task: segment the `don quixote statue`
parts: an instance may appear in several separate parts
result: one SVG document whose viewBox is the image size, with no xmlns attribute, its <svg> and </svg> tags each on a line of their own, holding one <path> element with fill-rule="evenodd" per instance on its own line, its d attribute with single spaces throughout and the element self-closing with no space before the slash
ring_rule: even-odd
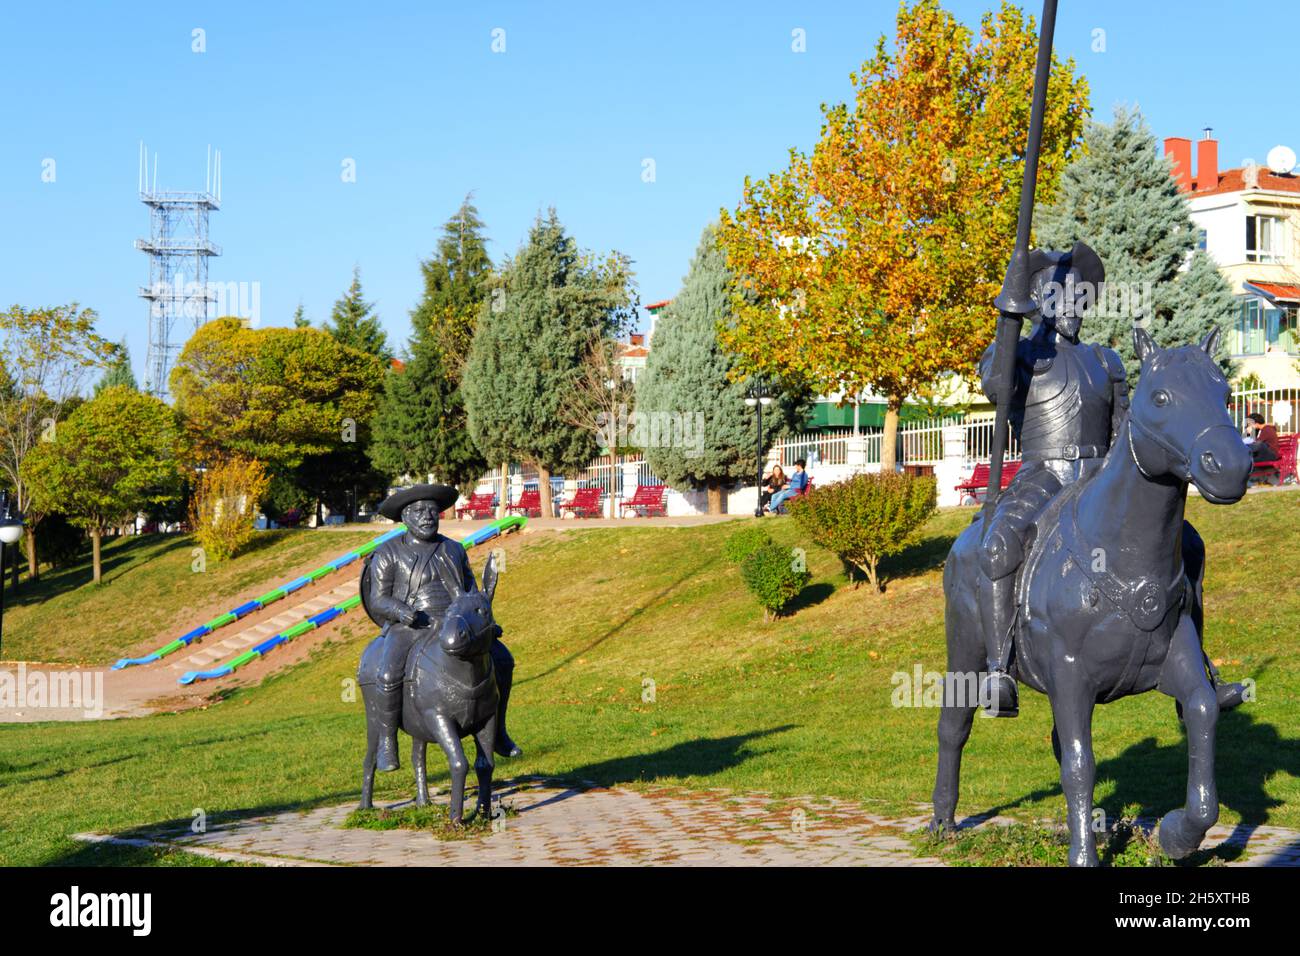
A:
<svg viewBox="0 0 1300 956">
<path fill-rule="evenodd" d="M 384 629 L 362 654 L 357 676 L 366 710 L 367 747 L 363 765 L 362 808 L 371 808 L 374 772 L 398 770 L 397 733 L 400 728 L 412 737 L 412 761 L 417 786 L 416 805 L 428 804 L 426 753 L 428 741 L 438 743 L 447 759 L 451 776 L 450 819 L 455 825 L 461 823 L 465 785 L 469 768 L 461 738 L 473 736 L 476 744 L 477 812 L 489 814 L 495 754 L 512 758 L 522 753 L 506 732 L 506 712 L 511 690 L 514 660 L 500 639 L 502 632 L 491 611 L 498 575 L 493 556 L 485 564 L 482 589 L 477 586 L 463 545 L 439 533 L 439 515 L 457 500 L 456 488 L 433 484 L 400 489 L 381 504 L 380 513 L 407 526 L 404 534 L 380 546 L 367 560 L 361 573 L 360 592 L 367 615 Z"/>
<path fill-rule="evenodd" d="M 1016 240 L 997 305 L 1000 315 L 995 339 L 980 364 L 982 383 L 996 410 L 986 506 L 952 546 L 944 571 L 948 677 L 938 731 L 939 755 L 931 830 L 954 829 L 961 757 L 977 709 L 992 717 L 1018 716 L 1017 681 L 1049 696 L 1054 722 L 1052 738 L 1067 806 L 1071 865 L 1098 864 L 1092 815 L 1095 768 L 1091 737 L 1093 706 L 1154 689 L 1176 698 L 1188 738 L 1189 766 L 1185 806 L 1168 812 L 1159 824 L 1160 847 L 1176 860 L 1194 852 L 1219 814 L 1214 770 L 1217 715 L 1242 702 L 1243 686 L 1221 682 L 1202 649 L 1204 542 L 1183 516 L 1189 483 L 1210 503 L 1229 504 L 1244 496 L 1253 461 L 1225 409 L 1231 390 L 1215 360 L 1217 330 L 1199 343 L 1160 349 L 1142 326 L 1132 336 L 1142 372 L 1130 397 L 1123 364 L 1114 350 L 1080 340 L 1087 305 L 1099 301 L 1105 267 L 1082 241 L 1067 253 L 1028 248 L 1056 4 L 1045 0 Z M 999 490 L 1008 426 L 1020 441 L 1022 465 L 1004 493 Z M 1025 318 L 1035 323 L 1031 336 L 1020 337 Z"/>
</svg>

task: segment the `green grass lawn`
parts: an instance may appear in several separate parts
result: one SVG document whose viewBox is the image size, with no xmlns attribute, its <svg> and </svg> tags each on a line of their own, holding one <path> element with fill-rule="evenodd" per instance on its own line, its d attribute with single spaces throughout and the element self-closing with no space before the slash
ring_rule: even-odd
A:
<svg viewBox="0 0 1300 956">
<path fill-rule="evenodd" d="M 739 523 L 683 528 L 632 527 L 509 537 L 496 610 L 518 664 L 510 728 L 527 755 L 498 763 L 498 778 L 532 774 L 632 787 L 649 781 L 864 799 L 883 812 L 913 813 L 933 784 L 935 710 L 892 707 L 895 672 L 943 671 L 941 563 L 951 540 L 972 516 L 970 510 L 942 512 L 930 522 L 920 546 L 881 568 L 890 579 L 884 595 L 850 587 L 837 559 L 809 545 L 811 580 L 792 615 L 767 624 L 722 554 L 722 543 Z M 66 835 L 81 830 L 123 830 L 188 820 L 201 808 L 210 820 L 357 800 L 365 718 L 348 684 L 372 625 L 354 617 L 313 658 L 202 710 L 116 722 L 0 726 L 0 863 L 93 863 L 98 858 Z M 1300 827 L 1300 633 L 1300 594 L 1288 570 L 1300 546 L 1299 494 L 1254 494 L 1237 507 L 1213 508 L 1194 498 L 1189 509 L 1209 548 L 1207 643 L 1227 678 L 1255 677 L 1259 700 L 1221 719 L 1218 775 L 1224 820 Z M 1186 753 L 1172 700 L 1152 693 L 1097 709 L 1098 801 L 1110 815 L 1158 816 L 1184 799 Z M 1060 818 L 1061 804 L 1046 699 L 1026 690 L 1017 721 L 977 721 L 967 752 L 959 813 L 997 812 L 1025 819 Z M 409 798 L 414 787 L 404 754 L 402 771 L 377 778 L 376 801 Z M 779 543 L 805 545 L 791 519 L 764 519 Z M 124 573 L 109 585 L 139 603 Z M 445 786 L 445 768 L 430 754 L 432 780 Z M 168 862 L 169 856 L 140 854 L 138 863 Z M 55 606 L 79 599 L 75 591 L 50 599 Z"/>
</svg>

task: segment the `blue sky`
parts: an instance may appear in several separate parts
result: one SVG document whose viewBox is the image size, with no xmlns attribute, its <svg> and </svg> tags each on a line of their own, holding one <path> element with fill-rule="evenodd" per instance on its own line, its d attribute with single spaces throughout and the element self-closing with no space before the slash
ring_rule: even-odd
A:
<svg viewBox="0 0 1300 956">
<path fill-rule="evenodd" d="M 210 267 L 213 281 L 260 282 L 262 324 L 287 324 L 299 300 L 318 324 L 347 284 L 355 264 L 394 342 L 404 343 L 421 285 L 418 262 L 432 251 L 441 225 L 470 190 L 487 224 L 495 260 L 517 248 L 536 212 L 552 204 L 582 247 L 621 250 L 634 258 L 643 303 L 675 295 L 704 225 L 725 205 L 735 205 L 744 175 L 761 176 L 783 164 L 790 146 L 808 148 L 818 135 L 820 103 L 848 97 L 849 79 L 882 33 L 893 34 L 893 0 L 801 4 L 709 2 L 609 3 L 140 3 L 7 3 L 0 15 L 0 302 L 33 305 L 78 301 L 99 311 L 102 334 L 127 340 L 140 378 L 147 341 L 147 306 L 135 294 L 148 278 L 146 257 L 132 243 L 148 233 L 148 216 L 136 193 L 138 142 L 159 154 L 159 187 L 201 189 L 209 143 L 224 152 L 224 207 L 212 217 L 212 237 L 225 251 Z M 1223 167 L 1263 157 L 1278 142 L 1300 149 L 1294 45 L 1300 6 L 1246 2 L 1225 13 L 1219 3 L 1062 0 L 1055 45 L 1090 78 L 1095 115 L 1107 117 L 1115 103 L 1139 103 L 1158 138 L 1215 129 Z M 989 3 L 948 0 L 947 6 L 972 25 Z M 806 31 L 806 53 L 791 51 L 794 29 Z M 192 52 L 193 29 L 205 30 L 206 53 Z M 342 162 L 356 163 L 356 183 L 341 181 Z M 505 30 L 505 53 L 493 53 L 493 29 Z M 42 182 L 43 161 L 55 160 L 55 182 Z M 655 182 L 641 179 L 646 158 L 655 162 Z M 1094 52 L 1095 30 L 1104 30 L 1105 50 Z"/>
</svg>

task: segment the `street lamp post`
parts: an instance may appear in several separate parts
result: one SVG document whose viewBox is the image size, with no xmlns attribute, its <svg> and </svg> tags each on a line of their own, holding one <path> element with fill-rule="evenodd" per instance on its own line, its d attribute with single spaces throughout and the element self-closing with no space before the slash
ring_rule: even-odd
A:
<svg viewBox="0 0 1300 956">
<path fill-rule="evenodd" d="M 763 472 L 762 437 L 762 412 L 764 407 L 771 404 L 773 398 L 770 390 L 761 379 L 755 379 L 748 388 L 745 400 L 746 405 L 755 408 L 757 425 L 756 440 L 757 476 L 756 487 L 756 500 L 755 517 L 761 517 L 763 513 L 761 495 Z"/>
<path fill-rule="evenodd" d="M 2 633 L 4 586 L 4 569 L 5 545 L 14 545 L 21 539 L 23 528 L 22 517 L 15 506 L 7 490 L 0 490 L 0 647 L 2 647 Z"/>
</svg>

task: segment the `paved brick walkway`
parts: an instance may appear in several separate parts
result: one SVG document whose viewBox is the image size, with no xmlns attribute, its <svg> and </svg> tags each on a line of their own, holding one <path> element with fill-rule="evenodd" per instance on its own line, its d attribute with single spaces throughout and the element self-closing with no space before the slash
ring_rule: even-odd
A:
<svg viewBox="0 0 1300 956">
<path fill-rule="evenodd" d="M 129 839 L 82 833 L 81 839 L 169 845 L 226 859 L 274 865 L 679 865 L 940 866 L 941 860 L 915 856 L 904 834 L 925 824 L 928 812 L 900 820 L 881 817 L 852 802 L 822 798 L 778 799 L 759 793 L 668 788 L 639 791 L 600 788 L 566 789 L 538 779 L 512 782 L 497 792 L 503 803 L 515 811 L 498 831 L 462 841 L 442 841 L 429 834 L 407 830 L 378 831 L 340 828 L 353 805 L 285 813 L 215 826 L 208 833 L 136 832 Z M 1244 865 L 1300 865 L 1300 832 L 1260 826 L 1247 834 L 1216 826 L 1205 846 L 1214 846 L 1231 836 L 1236 843 L 1247 842 L 1250 851 Z"/>
</svg>

